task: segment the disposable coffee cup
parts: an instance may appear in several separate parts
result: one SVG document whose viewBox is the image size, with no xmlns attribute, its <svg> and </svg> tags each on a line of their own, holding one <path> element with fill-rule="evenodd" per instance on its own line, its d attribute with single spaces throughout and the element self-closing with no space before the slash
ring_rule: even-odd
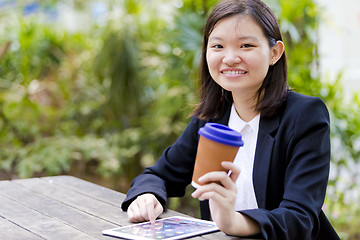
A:
<svg viewBox="0 0 360 240">
<path fill-rule="evenodd" d="M 206 123 L 205 126 L 199 129 L 198 133 L 200 136 L 196 157 L 191 185 L 196 188 L 202 185 L 197 181 L 200 177 L 209 172 L 216 171 L 227 171 L 221 165 L 221 161 L 233 161 L 238 151 L 239 147 L 243 146 L 242 135 L 238 132 L 228 127 L 228 126 L 216 123 Z"/>
</svg>

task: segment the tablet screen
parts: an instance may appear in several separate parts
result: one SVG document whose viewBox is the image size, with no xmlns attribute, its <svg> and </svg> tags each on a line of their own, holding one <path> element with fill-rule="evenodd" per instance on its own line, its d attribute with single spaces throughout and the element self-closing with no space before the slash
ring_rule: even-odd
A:
<svg viewBox="0 0 360 240">
<path fill-rule="evenodd" d="M 106 230 L 102 232 L 105 235 L 115 236 L 127 239 L 162 239 L 169 240 L 182 239 L 188 237 L 194 236 L 216 231 L 218 230 L 214 222 L 208 221 L 192 218 L 188 218 L 177 216 L 157 220 L 155 224 L 153 225 L 149 222 L 142 223 Z"/>
</svg>

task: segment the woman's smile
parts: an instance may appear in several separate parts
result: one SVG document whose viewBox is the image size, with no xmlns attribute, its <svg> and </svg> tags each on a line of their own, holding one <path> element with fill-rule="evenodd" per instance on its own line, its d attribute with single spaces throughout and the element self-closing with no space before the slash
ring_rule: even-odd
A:
<svg viewBox="0 0 360 240">
<path fill-rule="evenodd" d="M 240 69 L 229 68 L 225 68 L 220 71 L 220 73 L 227 77 L 240 77 L 244 76 L 247 72 L 247 71 Z"/>
</svg>

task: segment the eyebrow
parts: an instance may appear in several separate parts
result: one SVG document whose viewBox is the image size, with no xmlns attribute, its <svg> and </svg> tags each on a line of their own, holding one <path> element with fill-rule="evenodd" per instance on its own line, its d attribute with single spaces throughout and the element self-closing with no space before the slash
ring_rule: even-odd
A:
<svg viewBox="0 0 360 240">
<path fill-rule="evenodd" d="M 248 36 L 239 37 L 238 40 L 249 40 L 258 41 L 258 39 L 254 36 L 250 36 L 252 35 Z M 223 38 L 215 36 L 211 36 L 208 41 L 213 41 L 218 40 L 222 41 L 223 39 Z"/>
</svg>

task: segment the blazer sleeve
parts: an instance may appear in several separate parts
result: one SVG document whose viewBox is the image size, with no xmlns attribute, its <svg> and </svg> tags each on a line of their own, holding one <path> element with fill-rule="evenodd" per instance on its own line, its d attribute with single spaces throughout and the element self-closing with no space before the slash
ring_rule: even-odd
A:
<svg viewBox="0 0 360 240">
<path fill-rule="evenodd" d="M 131 184 L 131 187 L 128 192 L 126 197 L 121 206 L 124 211 L 126 211 L 131 202 L 138 196 L 144 193 L 153 193 L 161 203 L 164 206 L 168 197 L 180 197 L 184 195 L 186 187 L 191 181 L 196 154 L 199 137 L 198 136 L 198 129 L 203 126 L 205 122 L 194 117 L 193 117 L 190 122 L 176 142 L 164 150 L 161 156 L 154 165 L 145 169 L 143 173 L 134 179 Z"/>
<path fill-rule="evenodd" d="M 288 111 L 291 113 L 286 121 L 287 134 L 283 134 L 279 133 L 283 139 L 275 138 L 275 141 L 285 141 L 288 146 L 283 149 L 275 149 L 272 151 L 285 151 L 286 153 L 282 155 L 286 159 L 272 159 L 272 161 L 279 162 L 285 162 L 285 172 L 281 173 L 284 177 L 282 186 L 276 186 L 284 189 L 278 207 L 269 210 L 265 209 L 255 209 L 242 211 L 242 213 L 256 220 L 260 225 L 262 234 L 265 239 L 316 239 L 320 228 L 320 224 L 319 217 L 325 196 L 328 179 L 330 163 L 330 124 L 328 111 L 323 101 L 318 98 L 308 98 Z M 267 197 L 271 196 L 272 192 L 269 192 Z"/>
</svg>

